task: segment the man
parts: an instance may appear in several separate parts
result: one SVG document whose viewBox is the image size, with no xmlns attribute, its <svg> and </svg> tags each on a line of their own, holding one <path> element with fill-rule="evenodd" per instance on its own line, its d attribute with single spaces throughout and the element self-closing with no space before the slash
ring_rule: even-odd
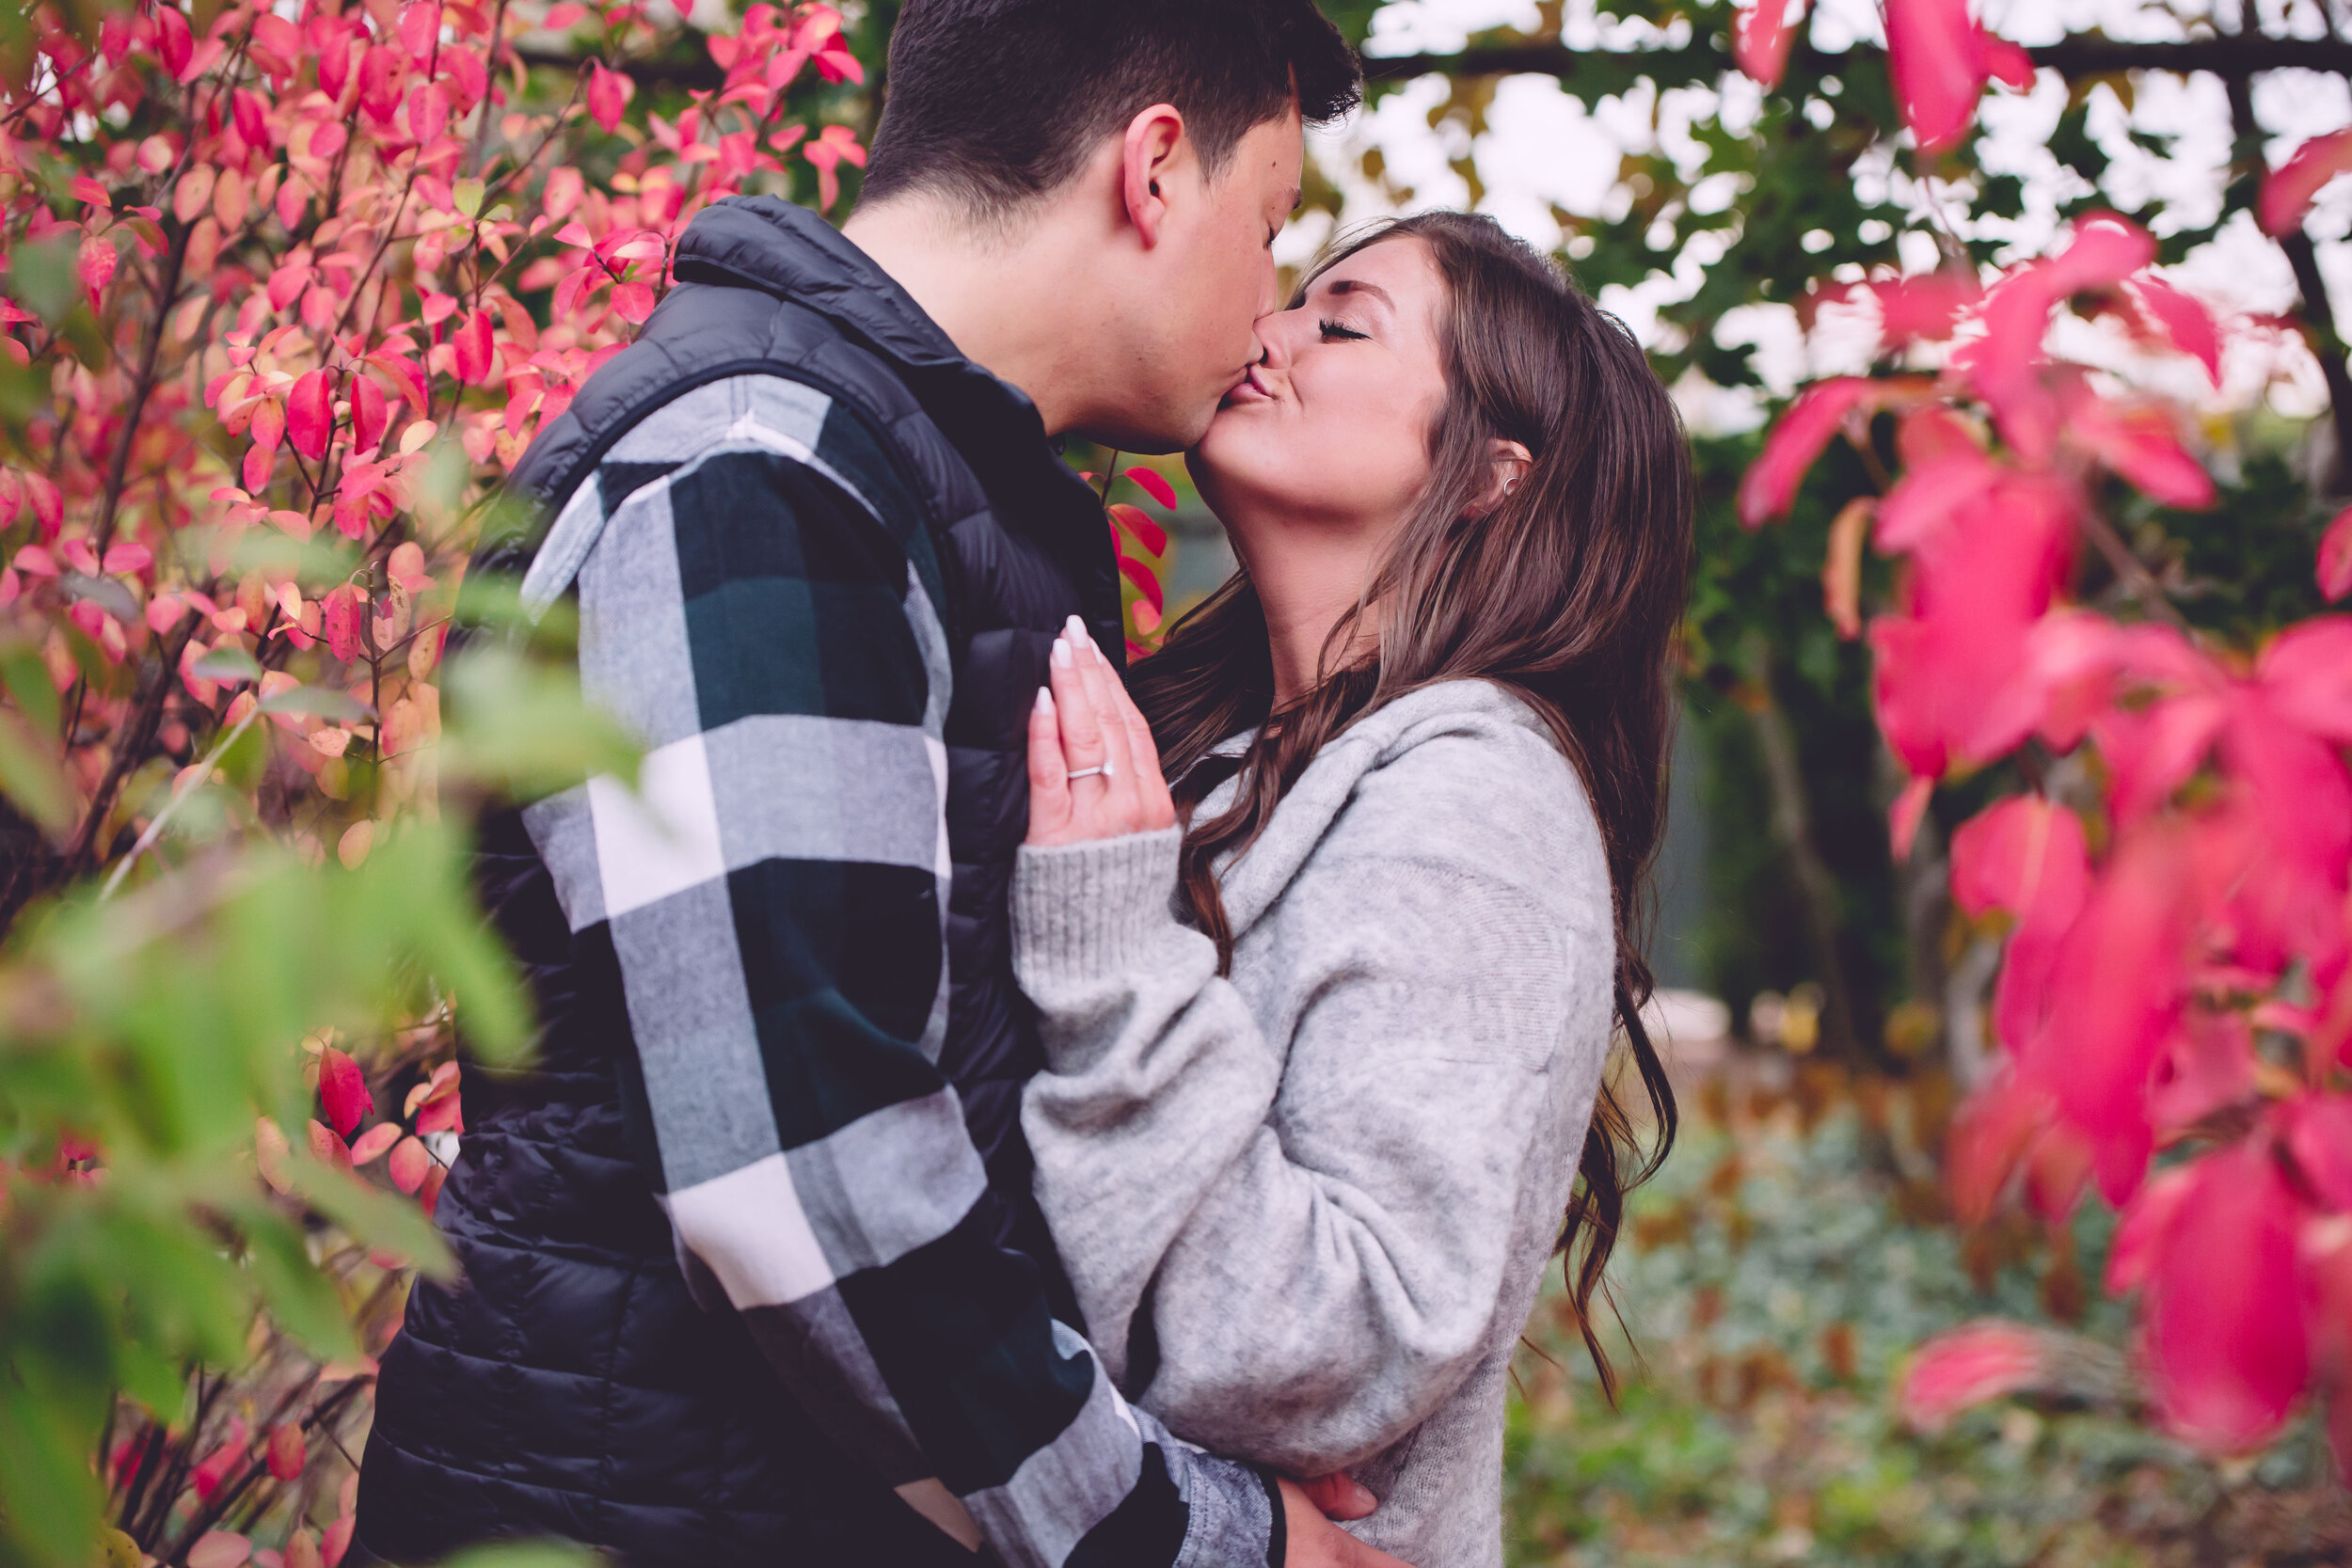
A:
<svg viewBox="0 0 2352 1568">
<path fill-rule="evenodd" d="M 485 827 L 480 881 L 536 988 L 545 1023 L 539 1069 L 521 1078 L 469 1072 L 467 1148 L 438 1209 L 466 1279 L 417 1290 L 384 1367 L 359 1498 L 360 1556 L 416 1562 L 493 1534 L 554 1534 L 610 1549 L 630 1564 L 946 1563 L 1200 1565 L 1383 1563 L 1271 1476 L 1182 1446 L 1114 1391 L 1080 1335 L 1029 1188 L 1017 1100 L 1041 1059 L 1007 959 L 1006 880 L 1025 823 L 1024 720 L 1057 630 L 1073 614 L 1119 648 L 1117 579 L 1099 506 L 1050 444 L 1067 433 L 1152 452 L 1189 446 L 1258 354 L 1251 322 L 1274 302 L 1270 242 L 1297 200 L 1304 121 L 1327 121 L 1357 101 L 1355 59 L 1309 0 L 910 0 L 898 23 L 863 205 L 843 235 L 777 199 L 733 199 L 699 215 L 679 246 L 676 292 L 526 456 L 513 483 L 542 505 L 537 532 L 486 545 L 479 568 L 521 570 L 528 607 L 577 597 L 582 684 L 647 744 L 640 795 L 603 779 Z"/>
</svg>

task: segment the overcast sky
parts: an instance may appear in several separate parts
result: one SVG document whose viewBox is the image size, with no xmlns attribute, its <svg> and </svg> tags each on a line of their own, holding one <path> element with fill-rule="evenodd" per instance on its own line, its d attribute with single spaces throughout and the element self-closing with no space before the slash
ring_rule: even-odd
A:
<svg viewBox="0 0 2352 1568">
<path fill-rule="evenodd" d="M 1552 206 L 1581 216 L 1616 215 L 1627 199 L 1613 177 L 1626 152 L 1661 150 L 1693 169 L 1701 156 L 1686 127 L 1718 107 L 1714 90 L 1641 91 L 1585 111 L 1549 78 L 1523 77 L 1500 83 L 1486 132 L 1470 149 L 1486 191 L 1481 209 L 1547 249 L 1562 241 Z M 2120 206 L 2137 206 L 2154 194 L 2174 204 L 2170 222 L 2190 229 L 2210 223 L 2220 203 L 2228 149 L 2227 103 L 2217 79 L 2145 75 L 2128 112 L 2106 87 L 2096 88 L 2090 126 L 2114 159 L 2104 190 Z M 1411 206 L 1461 206 L 1468 187 L 1448 165 L 1465 150 L 1460 127 L 1426 123 L 1445 87 L 1434 79 L 1411 85 L 1318 141 L 1316 156 L 1349 197 L 1344 222 L 1388 211 L 1389 199 L 1357 173 L 1359 153 L 1378 147 L 1392 182 L 1414 192 Z M 2064 84 L 2045 71 L 2030 95 L 1996 89 L 1984 107 L 1987 168 L 2025 178 L 2027 208 L 2023 219 L 1981 227 L 2021 256 L 2042 252 L 2057 235 L 2056 207 L 2074 193 L 2044 145 L 2066 103 Z M 2250 330 L 2233 347 L 2219 394 L 2185 367 L 2149 365 L 2095 333 L 2064 345 L 2096 362 L 2115 364 L 2218 410 L 2246 407 L 2265 396 L 2284 413 L 2309 414 L 2325 404 L 2315 365 L 2278 335 Z M 2284 256 L 2243 215 L 2170 275 L 2226 318 L 2259 318 L 2290 309 L 2296 295 Z M 1807 343 L 1788 309 L 1772 307 L 1725 320 L 1723 341 L 1760 343 L 1759 369 L 1781 390 L 1811 375 L 1857 367 L 1870 339 L 1867 322 L 1832 320 Z M 1985 0 L 1984 13 L 2002 36 L 2033 44 L 2095 26 L 2117 38 L 2161 40 L 2185 36 L 2176 11 L 2123 0 Z M 1471 33 L 1500 25 L 1536 26 L 1534 0 L 1402 0 L 1380 12 L 1371 54 L 1457 50 Z M 2305 137 L 2352 124 L 2352 91 L 2333 73 L 2282 71 L 2259 80 L 2255 101 L 2274 167 Z M 2352 179 L 2341 179 L 2322 196 L 2310 223 L 2340 311 L 2352 302 Z M 1875 0 L 1815 0 L 1806 24 L 1816 45 L 1829 51 L 1882 38 Z M 1692 275 L 1604 293 L 1603 303 L 1651 341 L 1657 338 L 1656 306 L 1695 287 Z M 2327 24 L 2315 0 L 2257 0 L 2267 28 L 2323 37 Z M 1694 420 L 1719 429 L 1751 420 L 1747 401 L 1684 388 Z M 1866 161 L 1859 175 L 1907 206 L 1924 199 L 1895 159 Z M 1279 252 L 1290 262 L 1311 256 L 1329 229 L 1318 215 L 1294 226 Z M 1590 0 L 1569 0 L 1568 42 L 1602 43 Z M 1755 89 L 1735 79 L 1721 108 L 1732 123 L 1755 112 Z M 2125 139 L 2130 129 L 2178 135 L 2169 158 L 2147 153 Z M 1669 41 L 1645 24 L 1611 24 L 1611 44 Z M 1727 206 L 1738 191 L 1700 189 L 1693 201 Z M 1934 263 L 1922 235 L 1921 254 L 1905 256 L 1913 271 Z M 2179 12 L 2206 17 L 2211 7 L 2184 0 Z M 2237 5 L 2220 0 L 2221 20 L 2233 25 Z"/>
</svg>

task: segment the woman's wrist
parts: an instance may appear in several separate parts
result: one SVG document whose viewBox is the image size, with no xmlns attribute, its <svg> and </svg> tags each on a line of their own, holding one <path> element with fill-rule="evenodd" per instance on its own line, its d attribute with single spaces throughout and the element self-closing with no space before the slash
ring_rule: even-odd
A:
<svg viewBox="0 0 2352 1568">
<path fill-rule="evenodd" d="M 1055 990 L 1165 957 L 1165 944 L 1182 931 L 1173 912 L 1182 830 L 1171 828 L 1057 846 L 1024 845 L 1017 859 L 1010 893 L 1016 962 L 1025 988 L 1041 1006 L 1051 1006 Z"/>
</svg>

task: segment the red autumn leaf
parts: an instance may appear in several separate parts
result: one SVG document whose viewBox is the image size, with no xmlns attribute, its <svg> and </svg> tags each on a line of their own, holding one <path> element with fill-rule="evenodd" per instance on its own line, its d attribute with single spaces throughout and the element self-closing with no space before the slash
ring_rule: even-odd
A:
<svg viewBox="0 0 2352 1568">
<path fill-rule="evenodd" d="M 1768 88 L 1776 88 L 1782 80 L 1796 30 L 1791 15 L 1799 0 L 1753 0 L 1752 4 L 1735 12 L 1732 24 L 1735 63 L 1740 71 Z"/>
<path fill-rule="evenodd" d="M 1136 483 L 1164 508 L 1174 511 L 1179 503 L 1174 486 L 1162 475 L 1147 467 L 1136 466 L 1123 470 L 1123 476 Z"/>
<path fill-rule="evenodd" d="M 2317 582 L 2323 594 L 2330 603 L 2340 600 L 2352 591 L 2352 509 L 2346 509 L 2336 516 L 2322 536 L 2317 554 Z"/>
<path fill-rule="evenodd" d="M 2193 920 L 2188 899 L 2191 845 L 2176 825 L 2157 820 L 2128 833 L 2102 868 L 2081 914 L 2060 942 L 2051 973 L 2046 1021 L 2022 1065 L 2034 1071 L 2049 1054 L 2046 1079 L 2063 1117 L 2092 1140 L 2096 1179 L 2110 1203 L 2120 1203 L 2141 1183 L 2153 1144 L 2146 1092 L 2159 1052 L 2171 1034 L 2189 992 Z"/>
<path fill-rule="evenodd" d="M 389 349 L 379 349 L 367 355 L 367 361 L 393 377 L 412 410 L 422 410 L 430 404 L 428 387 L 424 373 L 414 360 Z"/>
<path fill-rule="evenodd" d="M 388 400 L 380 386 L 370 376 L 355 373 L 351 379 L 353 445 L 355 451 L 365 453 L 379 447 L 388 426 L 389 417 Z"/>
<path fill-rule="evenodd" d="M 435 1163 L 428 1149 L 416 1137 L 403 1137 L 392 1149 L 387 1167 L 394 1183 L 403 1193 L 416 1194 Z"/>
<path fill-rule="evenodd" d="M 79 278 L 85 290 L 94 301 L 103 293 L 114 277 L 119 261 L 119 253 L 111 241 L 93 235 L 82 241 L 78 255 L 77 267 Z"/>
<path fill-rule="evenodd" d="M 2030 463 L 2048 462 L 2062 421 L 2055 395 L 2045 381 L 2043 345 L 2055 309 L 2074 294 L 2108 291 L 2154 261 L 2155 241 L 2143 228 L 2111 213 L 2099 213 L 2081 218 L 2066 249 L 2055 258 L 2017 268 L 1989 293 L 1979 313 L 1984 336 L 1956 354 L 1953 361 L 1994 410 L 2004 436 Z"/>
<path fill-rule="evenodd" d="M 1980 1225 L 1990 1218 L 2000 1196 L 2022 1162 L 2050 1124 L 2056 1109 L 2054 1099 L 2042 1085 L 2008 1068 L 1962 1104 L 1947 1135 L 1945 1153 L 1946 1180 L 1956 1218 L 1963 1225 Z"/>
<path fill-rule="evenodd" d="M 209 1501 L 230 1474 L 244 1460 L 247 1444 L 247 1428 L 242 1418 L 230 1418 L 223 1442 L 213 1449 L 193 1468 L 192 1481 L 200 1500 Z"/>
<path fill-rule="evenodd" d="M 2143 276 L 2128 279 L 2127 287 L 2174 348 L 2200 360 L 2208 372 L 2209 382 L 2217 388 L 2220 384 L 2220 348 L 2218 333 L 2211 315 L 2201 303 L 2157 277 Z"/>
<path fill-rule="evenodd" d="M 426 1175 L 418 1195 L 421 1207 L 428 1218 L 434 1213 L 439 1195 L 448 1176 L 448 1168 L 436 1162 Z"/>
<path fill-rule="evenodd" d="M 1136 588 L 1144 602 L 1155 611 L 1164 610 L 1164 595 L 1162 586 L 1150 568 L 1131 558 L 1122 555 L 1119 558 L 1118 564 L 1123 576 Z"/>
<path fill-rule="evenodd" d="M 1938 1432 L 1964 1410 L 2033 1386 L 2046 1364 L 2039 1335 L 2023 1324 L 1983 1320 L 1936 1337 L 1918 1352 L 1905 1372 L 1897 1393 L 1897 1410 L 1906 1424 L 1924 1432 Z"/>
<path fill-rule="evenodd" d="M 446 1088 L 437 1089 L 418 1110 L 415 1120 L 416 1131 L 421 1134 L 443 1132 L 463 1132 L 462 1100 L 453 1080 Z"/>
<path fill-rule="evenodd" d="M 276 399 L 262 399 L 256 404 L 246 430 L 254 448 L 274 453 L 282 439 L 287 423 L 285 410 Z M 248 490 L 258 487 L 247 485 Z"/>
<path fill-rule="evenodd" d="M 2066 408 L 2067 432 L 2074 443 L 2155 500 L 2169 506 L 2199 510 L 2213 505 L 2217 493 L 2210 472 L 2181 447 L 2172 415 L 2161 406 L 2148 402 L 2121 403 L 2098 397 L 2078 384 Z"/>
<path fill-rule="evenodd" d="M 1873 383 L 1864 377 L 1840 377 L 1810 386 L 1773 428 L 1762 453 L 1743 477 L 1739 495 L 1740 520 L 1752 529 L 1787 512 L 1804 475 L 1849 416 L 1873 394 Z"/>
<path fill-rule="evenodd" d="M 488 376 L 492 361 L 492 322 L 488 312 L 478 309 L 469 313 L 452 334 L 457 379 L 469 385 L 478 385 Z"/>
<path fill-rule="evenodd" d="M 2272 713 L 2285 723 L 2341 744 L 2352 744 L 2352 618 L 2329 616 L 2302 623 L 2282 632 L 2265 651 L 2256 667 L 2256 676 Z"/>
<path fill-rule="evenodd" d="M 54 539 L 62 525 L 62 497 L 56 485 L 44 475 L 27 472 L 20 476 L 40 525 L 42 540 Z"/>
<path fill-rule="evenodd" d="M 2297 146 L 2285 164 L 2265 175 L 2258 201 L 2258 219 L 2263 230 L 2276 238 L 2299 227 L 2319 191 L 2339 174 L 2352 169 L 2352 128 L 2317 135 Z"/>
<path fill-rule="evenodd" d="M 373 1107 L 373 1099 L 360 1069 L 349 1055 L 331 1046 L 322 1051 L 319 1085 L 321 1103 L 335 1132 L 345 1137 Z"/>
<path fill-rule="evenodd" d="M 1858 497 L 1845 505 L 1832 522 L 1822 574 L 1824 608 L 1842 639 L 1852 640 L 1861 632 L 1860 599 L 1863 548 L 1879 502 L 1875 497 Z"/>
<path fill-rule="evenodd" d="M 352 1169 L 349 1147 L 332 1129 L 313 1118 L 307 1123 L 306 1130 L 310 1149 L 313 1157 L 322 1163 L 342 1169 Z"/>
<path fill-rule="evenodd" d="M 2250 1140 L 2203 1157 L 2190 1166 L 2176 1213 L 2153 1245 L 2143 1302 L 2146 1358 L 2152 1393 L 2166 1425 L 2191 1441 L 2217 1451 L 2245 1451 L 2273 1435 L 2303 1392 L 2311 1372 L 2311 1354 L 2297 1265 L 2299 1205 L 2272 1152 L 2262 1140 Z"/>
<path fill-rule="evenodd" d="M 614 132 L 620 124 L 626 107 L 635 94 L 635 82 L 625 73 L 610 70 L 600 61 L 592 60 L 588 65 L 589 75 L 585 92 L 586 103 L 591 118 L 608 134 Z"/>
<path fill-rule="evenodd" d="M 328 372 L 323 369 L 313 369 L 298 378 L 288 395 L 285 419 L 286 431 L 297 451 L 315 462 L 325 460 L 334 431 L 333 391 Z"/>
<path fill-rule="evenodd" d="M 307 1459 L 307 1446 L 301 1426 L 294 1423 L 280 1423 L 271 1430 L 267 1446 L 267 1459 L 270 1475 L 281 1481 L 292 1481 L 302 1474 Z"/>
<path fill-rule="evenodd" d="M 2046 1008 L 2049 980 L 2058 943 L 2081 911 L 2090 884 L 2088 847 L 2080 819 L 2070 810 L 2036 797 L 2011 797 L 1965 823 L 1953 836 L 1951 881 L 1954 902 L 1973 916 L 1999 908 L 2015 917 L 1994 1004 L 1996 1034 L 2012 1051 L 2023 1051 L 2035 1037 Z"/>
<path fill-rule="evenodd" d="M 1967 0 L 1887 0 L 1884 7 L 1889 71 L 1903 117 L 1924 153 L 1934 154 L 1957 143 L 1975 118 L 1977 104 L 1989 79 L 1998 79 L 2020 91 L 2030 89 L 2034 71 L 2029 57 L 2015 45 L 1991 36 L 1970 13 Z"/>
<path fill-rule="evenodd" d="M 329 592 L 322 602 L 323 632 L 334 657 L 346 662 L 357 657 L 361 650 L 360 625 L 365 607 L 358 590 L 353 584 L 345 583 Z"/>
<path fill-rule="evenodd" d="M 1941 341 L 1949 338 L 1961 312 L 1982 298 L 1982 286 L 1972 274 L 1948 270 L 1876 283 L 1868 286 L 1881 309 L 1880 338 L 1883 350 L 1892 351 L 1915 341 Z"/>
<path fill-rule="evenodd" d="M 818 169 L 819 192 L 818 207 L 820 211 L 830 210 L 838 199 L 839 188 L 837 170 L 839 164 L 846 161 L 863 168 L 866 164 L 866 153 L 848 125 L 826 125 L 818 138 L 802 148 L 803 155 Z"/>
<path fill-rule="evenodd" d="M 651 314 L 656 303 L 653 289 L 647 282 L 632 280 L 619 284 L 612 291 L 612 303 L 615 313 L 634 325 L 642 325 Z"/>
<path fill-rule="evenodd" d="M 173 78 L 179 79 L 193 51 L 194 40 L 187 16 L 175 6 L 158 6 L 153 13 L 156 21 L 158 51 L 167 71 Z"/>
<path fill-rule="evenodd" d="M 239 88 L 231 96 L 232 119 L 239 138 L 257 153 L 270 150 L 272 141 L 268 128 L 266 108 L 261 98 L 250 89 Z"/>
<path fill-rule="evenodd" d="M 2180 1166 L 2157 1173 L 2143 1185 L 2122 1212 L 2109 1249 L 2105 1286 L 2109 1292 L 2120 1295 L 2138 1290 L 2147 1282 L 2160 1249 L 2168 1243 L 2169 1230 L 2194 1183 L 2193 1167 Z"/>
<path fill-rule="evenodd" d="M 282 1195 L 290 1191 L 285 1165 L 292 1150 L 284 1132 L 270 1117 L 258 1118 L 256 1132 L 256 1164 L 258 1171 L 272 1188 Z"/>
<path fill-rule="evenodd" d="M 1123 503 L 1113 503 L 1107 510 L 1112 518 L 1130 531 L 1145 550 L 1155 557 L 1165 555 L 1168 537 L 1165 529 L 1138 508 Z M 1114 529 L 1114 546 L 1117 546 L 1117 532 Z"/>
<path fill-rule="evenodd" d="M 368 1164 L 392 1148 L 404 1135 L 404 1131 L 397 1122 L 384 1121 L 370 1129 L 351 1145 L 351 1155 L 355 1166 Z M 327 728 L 313 734 L 341 734 L 345 733 Z"/>
</svg>

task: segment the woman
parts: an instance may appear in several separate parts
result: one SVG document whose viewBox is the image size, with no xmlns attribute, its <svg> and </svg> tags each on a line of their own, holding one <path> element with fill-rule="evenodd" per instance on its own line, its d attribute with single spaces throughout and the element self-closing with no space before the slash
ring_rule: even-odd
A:
<svg viewBox="0 0 2352 1568">
<path fill-rule="evenodd" d="M 1357 1533 L 1422 1568 L 1500 1564 L 1503 1409 L 1509 1360 L 1551 1251 L 1585 1238 L 1573 1294 L 1585 1318 L 1616 1227 L 1629 1126 L 1601 1082 L 1614 1024 L 1625 1027 L 1667 1141 L 1673 1099 L 1637 1016 L 1649 981 L 1635 934 L 1662 811 L 1669 646 L 1683 599 L 1692 505 L 1688 452 L 1673 405 L 1630 338 L 1543 260 L 1484 218 L 1435 214 L 1388 225 L 1325 263 L 1290 309 L 1260 323 L 1265 357 L 1227 398 L 1190 467 L 1232 540 L 1242 569 L 1135 672 L 1133 703 L 1074 622 L 1031 721 L 1031 828 L 1013 886 L 1017 973 L 1041 1013 L 1050 1063 L 1024 1101 L 1039 1194 L 1096 1344 L 1120 1386 L 1186 1439 L 1304 1478 L 1349 1469 L 1379 1502 Z"/>
</svg>

